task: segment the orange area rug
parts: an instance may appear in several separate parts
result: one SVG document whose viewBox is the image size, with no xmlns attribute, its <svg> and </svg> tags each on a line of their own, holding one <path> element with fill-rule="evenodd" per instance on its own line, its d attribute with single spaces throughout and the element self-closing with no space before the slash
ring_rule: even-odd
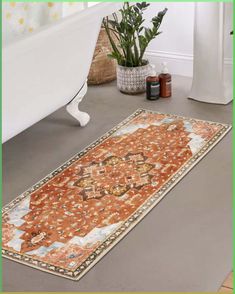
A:
<svg viewBox="0 0 235 294">
<path fill-rule="evenodd" d="M 78 280 L 103 256 L 135 226 L 168 192 L 214 146 L 218 143 L 229 130 L 231 126 L 224 124 L 153 112 L 146 110 L 140 109 L 110 131 L 86 148 L 38 183 L 3 208 L 3 223 L 2 228 L 3 256 L 29 266 L 74 280 Z"/>
</svg>

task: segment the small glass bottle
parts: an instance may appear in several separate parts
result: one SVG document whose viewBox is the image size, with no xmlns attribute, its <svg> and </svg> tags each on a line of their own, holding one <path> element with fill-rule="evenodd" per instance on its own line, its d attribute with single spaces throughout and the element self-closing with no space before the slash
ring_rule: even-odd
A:
<svg viewBox="0 0 235 294">
<path fill-rule="evenodd" d="M 151 65 L 151 70 L 150 74 L 146 79 L 146 98 L 149 100 L 155 100 L 159 99 L 160 89 L 159 79 L 157 75 L 155 70 L 155 66 L 153 65 Z"/>
<path fill-rule="evenodd" d="M 159 77 L 160 87 L 160 97 L 165 98 L 171 97 L 172 93 L 171 86 L 171 75 L 169 73 L 167 66 L 166 67 L 167 63 L 165 62 L 163 62 L 162 65 L 163 65 L 162 72 L 158 77 Z"/>
</svg>

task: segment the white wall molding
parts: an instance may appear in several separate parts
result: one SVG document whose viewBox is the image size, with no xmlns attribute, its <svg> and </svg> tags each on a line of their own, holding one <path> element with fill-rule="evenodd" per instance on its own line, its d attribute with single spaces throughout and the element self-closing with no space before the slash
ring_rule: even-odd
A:
<svg viewBox="0 0 235 294">
<path fill-rule="evenodd" d="M 184 54 L 172 52 L 162 51 L 147 50 L 145 55 L 146 59 L 148 59 L 150 63 L 155 64 L 157 72 L 160 72 L 162 67 L 161 63 L 163 62 L 167 62 L 167 65 L 170 72 L 172 74 L 192 77 L 193 71 L 193 56 L 189 54 Z"/>
<path fill-rule="evenodd" d="M 163 51 L 147 50 L 145 54 L 145 58 L 149 60 L 150 62 L 151 63 L 156 65 L 156 68 L 157 72 L 160 72 L 162 67 L 161 63 L 163 62 L 167 62 L 170 73 L 172 74 L 184 76 L 192 77 L 193 73 L 193 55 L 189 54 L 176 53 L 174 52 Z M 225 58 L 225 66 L 230 67 L 232 66 L 233 62 L 232 63 L 232 58 Z"/>
</svg>

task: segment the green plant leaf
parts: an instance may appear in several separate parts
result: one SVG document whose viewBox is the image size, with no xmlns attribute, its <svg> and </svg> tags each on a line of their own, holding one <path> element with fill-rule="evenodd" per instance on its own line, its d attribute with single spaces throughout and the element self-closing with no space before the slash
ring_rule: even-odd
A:
<svg viewBox="0 0 235 294">
<path fill-rule="evenodd" d="M 125 2 L 120 10 L 121 18 L 120 20 L 114 12 L 113 17 L 113 21 L 108 18 L 104 18 L 103 25 L 107 33 L 113 52 L 110 54 L 108 56 L 117 60 L 118 64 L 131 67 L 146 64 L 146 60 L 143 60 L 144 53 L 149 43 L 157 36 L 161 33 L 158 30 L 167 11 L 167 9 L 165 9 L 152 18 L 152 27 L 147 28 L 143 26 L 144 21 L 143 16 L 143 11 L 148 8 L 150 4 L 146 2 L 140 2 L 132 5 L 131 6 L 129 2 Z M 118 39 L 119 44 L 115 43 Z"/>
</svg>

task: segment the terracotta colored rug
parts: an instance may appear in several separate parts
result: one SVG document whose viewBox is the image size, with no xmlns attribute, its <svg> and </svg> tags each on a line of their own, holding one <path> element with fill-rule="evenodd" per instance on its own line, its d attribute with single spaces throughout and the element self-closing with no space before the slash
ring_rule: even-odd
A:
<svg viewBox="0 0 235 294">
<path fill-rule="evenodd" d="M 138 223 L 197 162 L 205 156 L 208 151 L 220 141 L 230 129 L 229 125 L 158 113 L 140 109 L 49 175 L 3 208 L 3 256 L 29 266 L 74 280 L 80 279 L 85 273 Z"/>
</svg>

